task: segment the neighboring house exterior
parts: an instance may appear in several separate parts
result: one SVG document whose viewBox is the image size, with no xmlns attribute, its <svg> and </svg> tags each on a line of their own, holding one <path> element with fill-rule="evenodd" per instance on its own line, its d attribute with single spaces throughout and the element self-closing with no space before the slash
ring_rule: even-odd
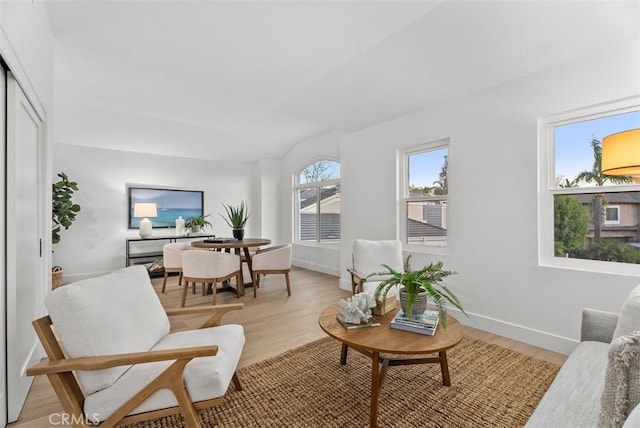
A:
<svg viewBox="0 0 640 428">
<path fill-rule="evenodd" d="M 604 215 L 604 219 L 601 229 L 601 238 L 606 239 L 614 239 L 629 243 L 640 242 L 640 192 L 611 192 L 605 194 L 603 203 Z M 593 194 L 580 194 L 576 195 L 591 218 L 593 217 L 592 209 L 592 205 Z M 587 238 L 590 244 L 594 237 L 594 226 L 593 219 L 590 223 Z"/>
<path fill-rule="evenodd" d="M 320 234 L 320 241 L 335 241 L 340 239 L 340 186 L 333 186 L 329 188 L 323 188 L 320 195 L 320 220 L 319 224 Z M 301 192 L 300 197 L 299 238 L 302 241 L 313 241 L 317 240 L 318 229 L 316 191 L 314 188 Z"/>
<path fill-rule="evenodd" d="M 447 200 L 431 200 L 429 201 L 413 201 L 408 203 L 407 208 L 407 234 L 408 242 L 418 244 L 427 241 L 436 241 L 446 239 L 447 235 Z M 411 192 L 412 196 L 423 196 L 422 194 Z"/>
</svg>

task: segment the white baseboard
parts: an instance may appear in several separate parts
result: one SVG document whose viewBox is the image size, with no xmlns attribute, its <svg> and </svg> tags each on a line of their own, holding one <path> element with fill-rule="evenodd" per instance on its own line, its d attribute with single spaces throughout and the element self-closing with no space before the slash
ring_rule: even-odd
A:
<svg viewBox="0 0 640 428">
<path fill-rule="evenodd" d="M 346 280 L 341 278 L 339 282 L 339 288 L 348 291 L 352 292 L 352 285 L 350 280 Z"/>
<path fill-rule="evenodd" d="M 463 324 L 472 327 L 514 340 L 556 352 L 566 355 L 570 354 L 579 342 L 577 340 L 557 335 L 528 327 L 507 322 L 486 316 L 468 312 L 469 318 L 456 309 L 448 309 L 455 318 Z"/>
<path fill-rule="evenodd" d="M 292 262 L 293 265 L 299 267 L 306 269 L 323 273 L 335 276 L 339 276 L 339 269 L 334 268 L 334 267 L 317 264 L 312 262 L 294 259 Z"/>
</svg>

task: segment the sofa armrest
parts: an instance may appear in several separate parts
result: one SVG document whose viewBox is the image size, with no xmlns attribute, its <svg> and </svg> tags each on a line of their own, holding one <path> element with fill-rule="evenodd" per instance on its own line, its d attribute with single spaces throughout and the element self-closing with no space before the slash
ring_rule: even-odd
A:
<svg viewBox="0 0 640 428">
<path fill-rule="evenodd" d="M 580 338 L 581 342 L 588 341 L 596 341 L 606 343 L 610 343 L 617 325 L 618 317 L 617 313 L 610 312 L 587 308 L 585 308 L 582 313 L 581 336 Z"/>
</svg>

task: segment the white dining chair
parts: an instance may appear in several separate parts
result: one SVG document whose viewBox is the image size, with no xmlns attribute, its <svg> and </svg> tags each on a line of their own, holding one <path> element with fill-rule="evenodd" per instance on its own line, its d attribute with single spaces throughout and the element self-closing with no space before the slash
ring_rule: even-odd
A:
<svg viewBox="0 0 640 428">
<path fill-rule="evenodd" d="M 168 243 L 163 246 L 163 255 L 164 277 L 161 293 L 165 293 L 168 276 L 171 273 L 179 273 L 178 285 L 182 284 L 183 271 L 182 270 L 182 252 L 184 251 L 193 249 L 189 243 Z"/>
<path fill-rule="evenodd" d="M 284 274 L 286 282 L 288 296 L 291 296 L 291 291 L 289 273 L 291 269 L 292 259 L 292 244 L 283 244 L 259 250 L 252 258 L 252 276 L 254 297 L 257 297 L 257 289 L 259 285 L 260 274 Z"/>
<path fill-rule="evenodd" d="M 240 297 L 238 286 L 241 280 L 239 255 L 229 253 L 203 250 L 195 250 L 193 251 L 184 251 L 182 255 L 183 273 L 183 277 L 185 284 L 182 297 L 181 306 L 185 307 L 188 287 L 188 283 L 202 283 L 204 288 L 208 284 L 212 284 L 213 300 L 213 304 L 216 305 L 217 283 L 236 277 L 236 294 Z"/>
</svg>

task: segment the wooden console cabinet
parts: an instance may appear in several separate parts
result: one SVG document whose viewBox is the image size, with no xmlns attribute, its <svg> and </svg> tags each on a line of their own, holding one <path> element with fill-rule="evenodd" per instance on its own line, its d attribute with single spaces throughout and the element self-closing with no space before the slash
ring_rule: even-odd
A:
<svg viewBox="0 0 640 428">
<path fill-rule="evenodd" d="M 145 264 L 152 263 L 157 260 L 162 258 L 163 254 L 163 246 L 166 244 L 185 240 L 186 241 L 200 240 L 215 237 L 215 235 L 199 234 L 185 236 L 156 236 L 149 238 L 142 238 L 138 237 L 132 238 L 126 238 L 126 256 L 125 265 L 129 266 L 137 264 Z M 163 268 L 149 273 L 155 276 L 164 274 Z"/>
</svg>

